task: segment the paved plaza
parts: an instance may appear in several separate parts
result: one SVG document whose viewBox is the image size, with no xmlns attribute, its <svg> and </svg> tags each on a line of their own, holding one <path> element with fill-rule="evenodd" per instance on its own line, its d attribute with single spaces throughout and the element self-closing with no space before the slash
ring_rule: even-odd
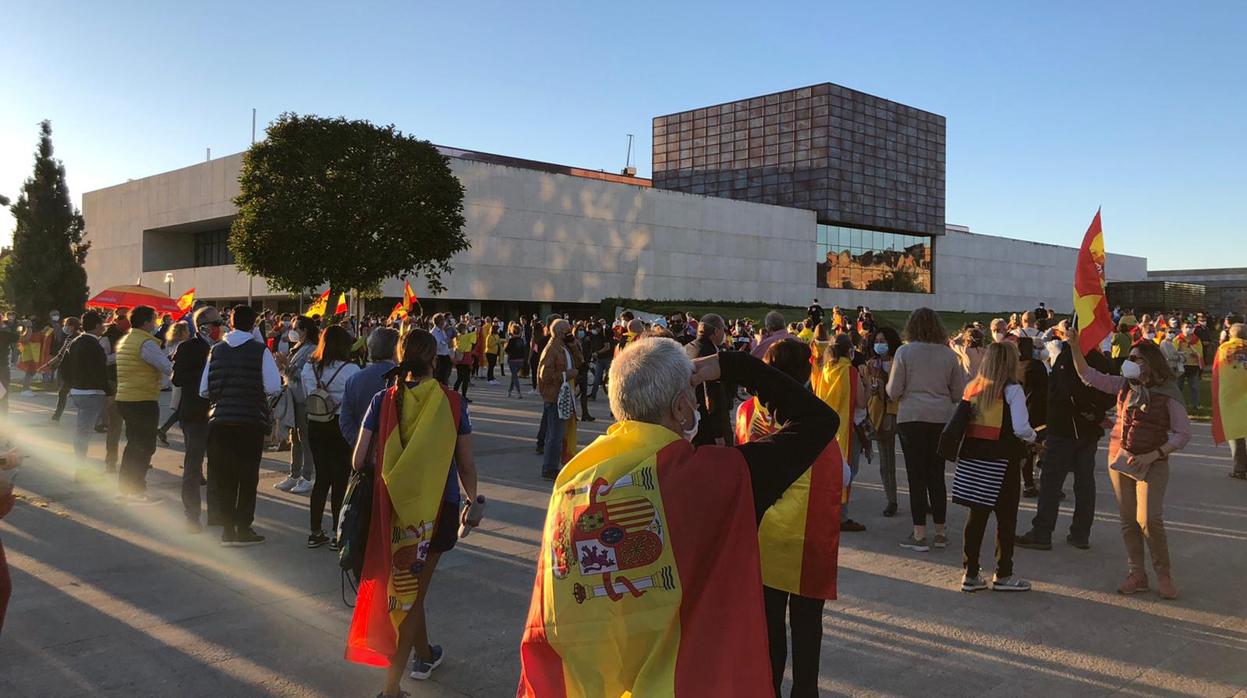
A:
<svg viewBox="0 0 1247 698">
<path fill-rule="evenodd" d="M 287 453 L 268 454 L 262 467 L 256 528 L 269 539 L 260 547 L 222 549 L 213 534 L 185 535 L 179 501 L 181 432 L 171 431 L 172 448 L 159 448 L 148 482 L 167 502 L 155 507 L 125 508 L 113 502 L 114 482 L 77 486 L 72 480 L 72 410 L 58 426 L 48 420 L 56 395 L 42 394 L 29 400 L 13 396 L 10 419 L 27 458 L 17 480 L 20 502 L 0 526 L 15 588 L 0 646 L 0 696 L 7 698 L 77 696 L 323 696 L 337 698 L 376 696 L 383 674 L 341 659 L 348 619 L 334 552 L 306 549 L 307 499 L 272 489 L 284 473 Z M 910 526 L 902 474 L 901 515 L 885 520 L 877 468 L 864 462 L 851 511 L 869 530 L 841 538 L 839 600 L 826 605 L 821 685 L 824 695 L 1028 695 L 1247 696 L 1247 483 L 1228 479 L 1229 451 L 1212 447 L 1208 426 L 1196 425 L 1193 445 L 1175 457 L 1165 511 L 1176 579 L 1184 595 L 1177 602 L 1161 602 L 1154 593 L 1124 598 L 1113 592 L 1126 570 L 1114 498 L 1102 465 L 1097 477 L 1097 513 L 1089 552 L 1063 544 L 1070 508 L 1063 506 L 1052 552 L 1017 551 L 1016 572 L 1035 583 L 1031 594 L 959 592 L 962 508 L 950 505 L 951 548 L 926 554 L 906 552 L 896 545 Z M 532 448 L 541 404 L 530 395 L 520 402 L 478 381 L 472 407 L 481 490 L 490 500 L 485 523 L 443 559 L 429 594 L 430 635 L 446 649 L 446 661 L 428 682 L 404 681 L 413 696 L 513 697 L 519 669 L 517 656 L 548 492 Z M 604 431 L 608 420 L 580 425 L 581 444 Z M 1034 500 L 1023 500 L 1019 527 L 1024 529 L 1034 511 Z M 91 453 L 102 457 L 103 436 L 96 436 Z M 990 542 L 984 544 L 984 564 L 990 570 Z M 594 414 L 606 416 L 606 404 L 599 399 Z"/>
</svg>

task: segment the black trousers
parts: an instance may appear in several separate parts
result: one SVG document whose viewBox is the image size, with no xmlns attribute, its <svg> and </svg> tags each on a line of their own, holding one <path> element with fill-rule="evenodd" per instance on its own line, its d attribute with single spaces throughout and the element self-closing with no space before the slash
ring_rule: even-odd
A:
<svg viewBox="0 0 1247 698">
<path fill-rule="evenodd" d="M 469 364 L 456 364 L 456 370 L 457 376 L 452 390 L 459 391 L 463 397 L 467 398 L 467 392 L 470 385 L 471 379 L 470 375 L 472 368 Z"/>
<path fill-rule="evenodd" d="M 971 507 L 964 527 L 963 565 L 970 576 L 977 576 L 980 570 L 979 560 L 981 548 L 989 516 L 994 513 L 996 518 L 996 573 L 1000 578 L 1013 575 L 1013 557 L 1015 533 L 1020 494 L 1020 461 L 1010 461 L 1007 467 L 995 508 Z"/>
<path fill-rule="evenodd" d="M 539 355 L 534 352 L 529 359 L 530 374 L 532 391 L 536 391 L 538 386 L 538 377 Z"/>
<path fill-rule="evenodd" d="M 1036 514 L 1032 521 L 1032 528 L 1050 538 L 1055 527 L 1059 509 L 1060 495 L 1067 475 L 1073 473 L 1074 507 L 1073 519 L 1069 531 L 1076 540 L 1088 541 L 1094 515 L 1096 491 L 1095 472 L 1099 438 L 1075 438 L 1051 435 L 1046 438 L 1039 485 L 1040 491 Z"/>
<path fill-rule="evenodd" d="M 263 442 L 268 429 L 262 425 L 213 423 L 209 425 L 208 446 L 208 482 L 216 481 L 215 493 L 218 499 L 217 509 L 220 520 L 226 531 L 250 528 L 254 520 L 259 466 L 263 453 Z"/>
<path fill-rule="evenodd" d="M 582 419 L 586 419 L 590 416 L 588 410 L 588 399 L 589 395 L 588 386 L 589 369 L 587 362 L 577 375 L 577 395 L 581 408 Z"/>
<path fill-rule="evenodd" d="M 897 429 L 904 455 L 913 525 L 925 525 L 928 511 L 936 525 L 945 523 L 947 507 L 945 475 L 945 462 L 938 452 L 939 437 L 945 425 L 937 423 L 915 422 L 899 423 Z"/>
<path fill-rule="evenodd" d="M 437 355 L 435 363 L 434 378 L 444 385 L 449 385 L 449 379 L 453 364 L 449 355 Z"/>
<path fill-rule="evenodd" d="M 151 465 L 151 458 L 156 449 L 156 439 L 159 420 L 159 405 L 157 401 L 117 401 L 115 405 L 124 423 L 126 444 L 122 453 L 119 471 L 119 489 L 124 494 L 140 494 L 146 491 L 145 476 Z"/>
<path fill-rule="evenodd" d="M 487 353 L 486 355 L 487 365 L 487 381 L 495 381 L 495 368 L 498 362 L 498 354 L 491 354 Z"/>
<path fill-rule="evenodd" d="M 310 531 L 315 532 L 322 530 L 324 505 L 328 496 L 331 507 L 332 532 L 336 536 L 340 513 L 351 469 L 352 449 L 341 433 L 336 415 L 330 422 L 309 422 L 309 438 L 314 460 L 316 475 L 310 498 Z"/>
<path fill-rule="evenodd" d="M 822 614 L 825 600 L 806 597 L 764 586 L 764 603 L 775 698 L 779 698 L 787 655 L 787 628 L 791 627 L 793 674 L 792 698 L 817 698 L 819 667 L 822 633 Z M 788 624 L 784 623 L 787 610 Z"/>
<path fill-rule="evenodd" d="M 186 518 L 190 521 L 199 522 L 202 509 L 200 491 L 204 474 L 203 465 L 207 449 L 209 425 L 205 422 L 182 423 L 185 446 L 181 492 L 181 497 Z M 209 479 L 207 487 L 208 522 L 216 523 L 218 519 L 217 508 L 218 501 L 213 495 L 217 482 Z"/>
</svg>

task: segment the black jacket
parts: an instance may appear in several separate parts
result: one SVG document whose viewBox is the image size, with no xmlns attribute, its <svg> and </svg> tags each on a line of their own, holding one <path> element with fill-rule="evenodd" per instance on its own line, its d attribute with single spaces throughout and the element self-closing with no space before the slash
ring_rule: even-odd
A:
<svg viewBox="0 0 1247 698">
<path fill-rule="evenodd" d="M 1079 377 L 1074 366 L 1071 351 L 1068 344 L 1062 342 L 1062 348 L 1048 380 L 1047 424 L 1046 435 L 1080 439 L 1090 438 L 1099 439 L 1105 434 L 1101 424 L 1107 411 L 1115 405 L 1115 397 L 1086 386 Z M 1087 362 L 1092 368 L 1105 373 L 1111 372 L 1108 359 L 1097 350 L 1087 355 Z"/>
<path fill-rule="evenodd" d="M 698 431 L 693 441 L 694 445 L 713 445 L 718 438 L 723 438 L 726 445 L 732 445 L 732 430 L 730 425 L 732 406 L 730 395 L 723 381 L 716 381 L 697 386 L 696 390 L 700 420 Z M 718 348 L 706 337 L 700 336 L 684 347 L 688 355 L 692 359 L 718 354 Z"/>
<path fill-rule="evenodd" d="M 187 423 L 208 423 L 209 402 L 199 395 L 200 382 L 208 359 L 210 346 L 202 337 L 197 336 L 178 345 L 173 357 L 173 366 L 170 383 L 182 389 L 178 411 L 180 421 Z"/>
<path fill-rule="evenodd" d="M 101 390 L 110 395 L 115 392 L 115 386 L 108 378 L 107 353 L 100 343 L 100 337 L 89 333 L 81 333 L 70 342 L 67 356 L 61 366 L 62 378 L 71 389 L 86 390 Z"/>
<path fill-rule="evenodd" d="M 1023 372 L 1021 384 L 1024 390 L 1029 418 L 1029 422 L 1032 428 L 1038 429 L 1047 424 L 1048 388 L 1048 373 L 1042 362 L 1032 359 L 1022 360 Z"/>
</svg>

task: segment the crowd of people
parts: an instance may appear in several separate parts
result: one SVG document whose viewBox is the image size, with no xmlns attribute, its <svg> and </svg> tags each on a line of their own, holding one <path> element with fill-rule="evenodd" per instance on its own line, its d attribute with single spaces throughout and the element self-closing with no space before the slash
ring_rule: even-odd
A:
<svg viewBox="0 0 1247 698">
<path fill-rule="evenodd" d="M 672 681 L 697 680 L 697 693 L 778 694 L 791 636 L 794 696 L 816 695 L 822 605 L 835 597 L 838 535 L 867 531 L 849 512 L 862 459 L 878 464 L 887 518 L 900 514 L 895 444 L 901 443 L 912 527 L 898 545 L 918 554 L 949 546 L 948 501 L 969 509 L 962 537 L 962 590 L 1028 591 L 1032 585 L 1014 572 L 1014 546 L 1050 550 L 1067 475 L 1073 475 L 1074 510 L 1066 542 L 1088 550 L 1095 504 L 1095 455 L 1107 431 L 1110 471 L 1129 568 L 1117 591 L 1128 595 L 1151 589 L 1144 558 L 1149 554 L 1159 596 L 1177 598 L 1162 517 L 1170 456 L 1190 440 L 1189 411 L 1200 409 L 1200 374 L 1213 364 L 1220 344 L 1247 342 L 1242 320 L 1228 316 L 1218 329 L 1202 314 L 1113 312 L 1116 329 L 1099 347 L 1081 347 L 1077 331 L 1043 307 L 949 333 L 935 310 L 914 310 L 902 332 L 877 322 L 869 308 L 825 310 L 815 301 L 798 323 L 773 310 L 758 323 L 713 314 L 574 319 L 562 316 L 505 318 L 447 314 L 320 318 L 200 304 L 184 318 L 159 317 L 151 307 L 93 310 L 45 325 L 9 318 L 0 328 L 0 353 L 16 352 L 25 391 L 39 378 L 57 383 L 56 421 L 70 402 L 76 408 L 75 479 L 89 482 L 116 473 L 119 502 L 139 507 L 158 503 L 145 484 L 153 455 L 176 425 L 185 442 L 181 502 L 188 534 L 218 526 L 223 547 L 255 546 L 266 538 L 253 527 L 260 462 L 265 451 L 288 452 L 289 472 L 275 487 L 309 499 L 307 548 L 340 549 L 339 526 L 351 481 L 373 492 L 366 551 L 348 643 L 347 659 L 388 668 L 383 696 L 399 696 L 402 673 L 426 679 L 444 658 L 443 648 L 430 643 L 422 604 L 439 556 L 452 548 L 478 495 L 470 407 L 473 386 L 508 384 L 506 399 L 538 398 L 543 405 L 535 443 L 541 477 L 554 483 L 522 655 L 521 695 L 557 695 L 560 681 L 646 696 Z M 653 653 L 666 651 L 674 628 L 683 643 L 712 642 L 717 652 L 705 660 L 734 671 L 655 676 L 647 672 Z M 576 430 L 603 396 L 614 422 L 605 435 L 581 449 Z M 989 519 L 997 521 L 994 576 L 984 576 L 979 555 Z M 1016 534 L 1019 500 L 1037 497 L 1037 512 L 1025 533 Z M 1241 434 L 1231 440 L 1235 478 L 1247 478 L 1247 451 Z M 106 435 L 102 462 L 88 457 L 95 433 Z M 956 463 L 950 493 L 944 475 L 948 461 Z M 159 394 L 168 389 L 170 411 L 162 416 Z M 643 625 L 627 621 L 633 612 L 648 614 Z M 6 392 L 11 361 L 1 361 Z M 713 542 L 736 540 L 728 554 Z"/>
</svg>

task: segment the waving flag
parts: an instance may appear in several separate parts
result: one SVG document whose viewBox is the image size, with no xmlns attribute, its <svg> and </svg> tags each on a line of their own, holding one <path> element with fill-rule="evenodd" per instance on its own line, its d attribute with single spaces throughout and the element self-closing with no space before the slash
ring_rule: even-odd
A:
<svg viewBox="0 0 1247 698">
<path fill-rule="evenodd" d="M 323 317 L 327 309 L 330 293 L 330 289 L 327 289 L 307 308 L 306 315 L 310 317 L 319 315 Z"/>
<path fill-rule="evenodd" d="M 191 288 L 183 294 L 177 299 L 177 304 L 181 312 L 180 320 L 184 318 L 189 314 L 193 306 L 195 294 L 195 288 Z"/>
<path fill-rule="evenodd" d="M 405 318 L 408 314 L 407 308 L 401 300 L 396 305 L 389 316 L 388 321 L 392 322 L 396 319 Z"/>
<path fill-rule="evenodd" d="M 405 309 L 409 311 L 412 305 L 418 305 L 419 301 L 411 286 L 409 281 L 404 281 L 404 293 L 403 304 Z"/>
<path fill-rule="evenodd" d="M 336 305 L 334 315 L 344 315 L 348 313 L 347 297 L 343 291 L 340 295 Z"/>
<path fill-rule="evenodd" d="M 1247 340 L 1232 339 L 1219 346 L 1214 362 L 1212 374 L 1213 408 L 1212 432 L 1214 443 L 1219 444 L 1247 437 Z"/>
<path fill-rule="evenodd" d="M 1100 211 L 1098 209 L 1085 235 L 1079 252 L 1074 280 L 1073 301 L 1077 321 L 1080 343 L 1088 351 L 1099 346 L 1108 335 L 1112 333 L 1114 326 L 1111 313 L 1108 308 L 1105 293 L 1105 249 L 1102 232 Z"/>
</svg>

